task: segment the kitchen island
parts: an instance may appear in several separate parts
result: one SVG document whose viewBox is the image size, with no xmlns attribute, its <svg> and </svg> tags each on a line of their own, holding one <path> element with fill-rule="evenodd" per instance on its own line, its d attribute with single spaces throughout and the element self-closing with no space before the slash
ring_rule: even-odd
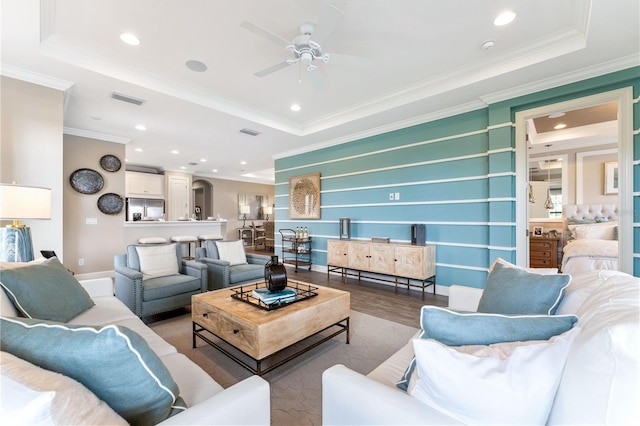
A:
<svg viewBox="0 0 640 426">
<path fill-rule="evenodd" d="M 212 220 L 194 221 L 191 220 L 187 221 L 137 221 L 124 223 L 124 244 L 136 244 L 139 238 L 148 237 L 164 237 L 170 242 L 172 236 L 187 235 L 191 235 L 197 237 L 206 234 L 215 234 L 220 235 L 226 239 L 226 226 L 227 222 L 223 220 Z"/>
</svg>

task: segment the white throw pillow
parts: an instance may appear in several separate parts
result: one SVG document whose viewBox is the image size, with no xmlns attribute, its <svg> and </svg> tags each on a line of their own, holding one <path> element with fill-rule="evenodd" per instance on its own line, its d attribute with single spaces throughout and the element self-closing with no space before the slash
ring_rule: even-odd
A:
<svg viewBox="0 0 640 426">
<path fill-rule="evenodd" d="M 573 225 L 568 225 L 568 229 L 570 234 L 570 239 L 591 239 L 614 240 L 615 228 L 618 222 L 602 222 L 604 223 Z"/>
<path fill-rule="evenodd" d="M 216 245 L 218 250 L 219 259 L 230 262 L 230 266 L 241 264 L 246 264 L 247 262 L 246 256 L 242 240 L 236 240 L 232 241 L 216 241 Z"/>
<path fill-rule="evenodd" d="M 53 398 L 55 397 L 55 392 L 51 391 L 40 392 L 30 388 L 2 374 L 0 377 L 0 386 L 2 390 L 2 398 L 0 398 L 0 406 L 2 413 L 3 423 L 9 425 L 54 425 L 55 423 L 51 415 Z"/>
<path fill-rule="evenodd" d="M 413 343 L 417 365 L 408 390 L 411 395 L 425 404 L 467 424 L 545 424 L 551 409 L 570 347 L 580 329 L 575 327 L 565 333 L 545 341 L 537 341 L 502 343 L 485 346 L 469 346 L 449 347 L 430 339 L 414 339 Z"/>
<path fill-rule="evenodd" d="M 140 270 L 146 279 L 165 276 L 174 275 L 179 274 L 175 244 L 165 245 L 136 247 L 140 264 Z"/>
<path fill-rule="evenodd" d="M 492 263 L 492 264 L 489 268 L 488 272 L 491 273 L 495 266 L 498 263 L 510 268 L 513 268 L 523 270 L 527 272 L 540 274 L 541 275 L 553 275 L 558 273 L 558 268 L 529 268 L 521 267 L 517 265 L 511 263 L 499 257 Z"/>
</svg>

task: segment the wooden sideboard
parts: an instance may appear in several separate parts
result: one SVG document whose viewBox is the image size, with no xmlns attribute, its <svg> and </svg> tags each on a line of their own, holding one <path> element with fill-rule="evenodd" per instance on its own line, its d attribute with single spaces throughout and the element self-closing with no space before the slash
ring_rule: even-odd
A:
<svg viewBox="0 0 640 426">
<path fill-rule="evenodd" d="M 558 268 L 558 248 L 559 238 L 545 237 L 539 237 L 531 236 L 530 239 L 529 249 L 530 257 L 529 266 L 533 268 Z"/>
<path fill-rule="evenodd" d="M 343 240 L 327 240 L 327 259 L 328 273 L 339 271 L 343 277 L 350 275 L 355 275 L 362 279 L 362 272 L 385 275 L 394 277 L 393 281 L 380 277 L 369 275 L 364 277 L 394 283 L 396 292 L 399 285 L 403 285 L 421 288 L 423 301 L 425 288 L 432 285 L 435 295 L 435 245 L 416 245 L 397 243 L 378 243 L 365 241 Z M 402 277 L 407 282 L 399 282 Z M 411 282 L 416 279 L 419 283 Z"/>
</svg>

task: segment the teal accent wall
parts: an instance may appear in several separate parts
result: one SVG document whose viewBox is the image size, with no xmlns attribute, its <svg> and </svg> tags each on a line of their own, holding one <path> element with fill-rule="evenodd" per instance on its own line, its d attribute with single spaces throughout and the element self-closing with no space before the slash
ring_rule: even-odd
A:
<svg viewBox="0 0 640 426">
<path fill-rule="evenodd" d="M 421 223 L 426 225 L 428 243 L 436 245 L 436 279 L 439 286 L 459 284 L 483 288 L 489 266 L 497 256 L 513 262 L 516 258 L 515 157 L 515 138 L 514 121 L 516 112 L 548 104 L 631 86 L 634 93 L 634 145 L 632 162 L 634 169 L 634 275 L 640 276 L 640 102 L 640 68 L 634 68 L 498 103 L 470 112 L 346 143 L 276 160 L 275 211 L 276 229 L 306 227 L 313 238 L 313 264 L 326 266 L 326 240 L 338 238 L 339 217 L 351 217 L 351 237 L 357 239 L 369 239 L 374 236 L 384 236 L 396 241 L 410 241 L 410 224 Z M 319 172 L 321 176 L 321 216 L 319 220 L 290 220 L 288 212 L 289 177 Z M 400 199 L 389 200 L 389 193 L 400 193 Z"/>
</svg>

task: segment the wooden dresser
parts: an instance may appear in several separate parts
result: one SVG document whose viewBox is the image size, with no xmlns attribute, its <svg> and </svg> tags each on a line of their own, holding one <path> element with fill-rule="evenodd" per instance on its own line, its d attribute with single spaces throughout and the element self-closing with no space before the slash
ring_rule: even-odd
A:
<svg viewBox="0 0 640 426">
<path fill-rule="evenodd" d="M 545 237 L 538 237 L 530 236 L 530 267 L 535 268 L 558 268 L 558 248 L 559 238 Z"/>
</svg>

